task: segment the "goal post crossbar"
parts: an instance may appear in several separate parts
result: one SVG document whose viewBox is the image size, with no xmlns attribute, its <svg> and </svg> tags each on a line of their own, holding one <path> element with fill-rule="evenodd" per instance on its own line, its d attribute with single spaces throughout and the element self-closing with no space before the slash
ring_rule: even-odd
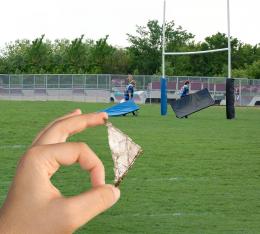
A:
<svg viewBox="0 0 260 234">
<path fill-rule="evenodd" d="M 186 55 L 201 54 L 209 53 L 218 52 L 227 51 L 230 49 L 228 48 L 223 48 L 219 49 L 215 49 L 211 50 L 200 51 L 184 52 L 164 52 L 164 55 Z"/>
<path fill-rule="evenodd" d="M 167 113 L 167 80 L 165 74 L 165 56 L 168 55 L 186 55 L 199 54 L 203 54 L 215 52 L 228 51 L 228 79 L 232 78 L 231 77 L 231 45 L 230 26 L 230 8 L 229 1 L 231 0 L 226 0 L 227 4 L 227 23 L 228 43 L 227 48 L 216 49 L 210 50 L 200 51 L 180 52 L 165 52 L 166 42 L 165 37 L 165 33 L 166 29 L 165 24 L 166 3 L 166 0 L 164 0 L 163 11 L 163 20 L 162 41 L 162 68 L 161 89 L 161 115 L 166 115 Z"/>
</svg>

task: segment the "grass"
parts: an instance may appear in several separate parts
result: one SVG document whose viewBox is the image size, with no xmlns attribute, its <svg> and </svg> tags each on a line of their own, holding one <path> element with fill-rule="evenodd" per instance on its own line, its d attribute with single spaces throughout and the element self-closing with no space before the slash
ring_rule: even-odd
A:
<svg viewBox="0 0 260 234">
<path fill-rule="evenodd" d="M 126 116 L 110 118 L 111 122 L 135 140 L 144 150 L 144 154 L 136 162 L 133 168 L 120 186 L 121 192 L 121 199 L 114 207 L 96 218 L 75 233 L 111 233 L 115 234 L 130 233 L 222 233 L 247 234 L 260 233 L 260 108 L 236 108 L 236 120 L 225 120 L 225 107 L 211 107 L 193 115 L 188 119 L 176 119 L 169 106 L 168 116 L 160 116 L 160 105 L 142 105 L 139 117 Z M 0 205 L 3 202 L 14 174 L 17 161 L 38 131 L 50 121 L 57 117 L 78 107 L 84 112 L 94 112 L 110 105 L 66 102 L 32 102 L 0 101 Z M 107 140 L 107 135 L 105 126 L 89 129 L 73 137 L 69 140 L 86 142 L 101 158 L 106 168 L 107 182 L 112 183 L 113 179 L 113 166 Z M 63 167 L 53 178 L 53 183 L 67 196 L 77 194 L 89 188 L 89 176 L 76 165 L 69 167 Z"/>
</svg>

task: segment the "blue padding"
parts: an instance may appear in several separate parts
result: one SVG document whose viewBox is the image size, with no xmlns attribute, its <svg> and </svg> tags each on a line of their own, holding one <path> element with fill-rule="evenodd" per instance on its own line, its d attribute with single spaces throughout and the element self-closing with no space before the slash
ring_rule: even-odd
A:
<svg viewBox="0 0 260 234">
<path fill-rule="evenodd" d="M 161 115 L 166 115 L 167 113 L 167 80 L 165 78 L 161 78 Z"/>
<path fill-rule="evenodd" d="M 130 113 L 134 111 L 136 111 L 140 109 L 139 106 L 134 103 L 134 101 L 130 100 L 125 102 L 117 104 L 113 106 L 100 111 L 101 112 L 105 112 L 110 116 L 118 116 Z"/>
<path fill-rule="evenodd" d="M 176 115 L 176 117 L 180 118 L 184 117 L 208 107 L 214 105 L 215 102 L 211 96 L 207 88 L 206 88 L 197 92 L 183 97 L 177 100 L 172 100 L 170 103 L 171 106 Z"/>
</svg>

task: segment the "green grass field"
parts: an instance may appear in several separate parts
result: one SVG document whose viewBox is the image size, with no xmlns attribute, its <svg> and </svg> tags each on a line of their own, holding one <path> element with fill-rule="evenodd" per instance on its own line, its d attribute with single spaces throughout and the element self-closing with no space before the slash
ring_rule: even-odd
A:
<svg viewBox="0 0 260 234">
<path fill-rule="evenodd" d="M 115 206 L 96 218 L 75 233 L 111 233 L 115 234 L 132 233 L 190 233 L 194 234 L 209 233 L 220 233 L 245 234 L 260 233 L 260 108 L 236 108 L 236 120 L 226 120 L 224 107 L 211 107 L 193 115 L 188 119 L 177 119 L 169 107 L 167 116 L 160 116 L 160 105 L 143 105 L 138 117 L 127 116 L 110 118 L 111 122 L 135 140 L 144 149 L 144 154 L 136 162 L 134 166 L 120 186 L 121 190 L 121 198 Z M 109 104 L 95 104 L 64 102 L 32 102 L 0 101 L 0 204 L 2 204 L 15 171 L 17 161 L 38 131 L 50 121 L 59 116 L 76 108 L 81 108 L 84 113 L 93 112 L 109 106 Z M 77 141 L 86 142 L 100 157 L 105 165 L 108 184 L 113 182 L 113 168 L 111 156 L 108 145 L 106 127 L 101 126 L 96 128 L 92 128 L 71 138 L 70 141 Z M 89 188 L 89 176 L 76 165 L 71 167 L 62 168 L 53 178 L 53 183 L 67 196 L 77 194 Z"/>
</svg>

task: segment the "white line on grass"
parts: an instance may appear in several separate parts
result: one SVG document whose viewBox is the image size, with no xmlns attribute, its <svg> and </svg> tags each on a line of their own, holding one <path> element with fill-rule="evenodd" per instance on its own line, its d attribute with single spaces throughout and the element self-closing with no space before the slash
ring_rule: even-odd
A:
<svg viewBox="0 0 260 234">
<path fill-rule="evenodd" d="M 169 181 L 173 181 L 171 182 L 178 181 L 197 181 L 206 182 L 214 180 L 218 180 L 222 178 L 217 177 L 213 177 L 207 176 L 204 177 L 200 176 L 196 176 L 194 177 L 168 177 L 150 178 L 140 178 L 142 177 L 136 178 L 128 178 L 127 180 L 146 182 L 152 182 Z"/>
<path fill-rule="evenodd" d="M 165 217 L 174 216 L 182 216 L 185 214 L 181 213 L 177 212 L 179 213 L 159 213 L 155 214 L 157 213 L 149 214 L 143 214 L 137 213 L 132 215 L 132 216 L 136 216 L 138 217 L 142 216 L 145 217 L 143 216 L 148 217 L 160 217 L 167 216 Z"/>
<path fill-rule="evenodd" d="M 0 145 L 0 149 L 14 149 L 21 148 L 25 148 L 28 146 L 26 145 L 21 145 L 23 144 L 19 145 L 20 144 L 16 145 Z"/>
<path fill-rule="evenodd" d="M 142 180 L 147 181 L 174 181 L 183 179 L 180 177 L 171 177 L 169 178 L 129 178 L 129 180 L 133 180 L 136 181 L 134 180 L 138 181 Z"/>
<path fill-rule="evenodd" d="M 148 214 L 142 213 L 122 214 L 116 214 L 111 216 L 115 217 L 113 216 L 118 216 L 122 218 L 129 217 L 148 217 L 146 218 L 153 217 L 161 218 L 166 217 L 173 217 L 196 216 L 200 216 L 217 215 L 221 215 L 217 213 L 205 212 L 189 212 L 191 213 L 183 212 L 174 212 L 172 213 L 152 213 Z"/>
</svg>

